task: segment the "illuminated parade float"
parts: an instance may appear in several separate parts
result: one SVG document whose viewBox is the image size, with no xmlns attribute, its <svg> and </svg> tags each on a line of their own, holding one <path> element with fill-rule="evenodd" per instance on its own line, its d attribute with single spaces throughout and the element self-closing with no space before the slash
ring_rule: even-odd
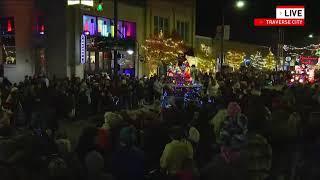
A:
<svg viewBox="0 0 320 180">
<path fill-rule="evenodd" d="M 170 107 L 177 102 L 184 102 L 185 105 L 187 105 L 191 102 L 199 103 L 200 93 L 201 89 L 201 85 L 197 83 L 196 78 L 197 71 L 195 65 L 193 64 L 190 65 L 186 57 L 187 48 L 182 40 L 181 40 L 174 34 L 167 38 L 161 31 L 160 34 L 150 38 L 146 40 L 145 44 L 142 46 L 145 52 L 147 65 L 148 65 L 150 70 L 150 74 L 156 74 L 161 75 L 165 80 L 163 84 L 163 88 L 162 107 Z M 162 73 L 158 73 L 161 71 L 162 69 Z"/>
<path fill-rule="evenodd" d="M 286 59 L 289 60 L 288 62 L 292 64 L 291 75 L 290 84 L 299 83 L 305 84 L 306 83 L 314 83 L 315 81 L 315 72 L 319 65 L 320 47 L 320 45 L 311 45 L 304 47 L 300 48 L 286 45 L 283 48 L 288 55 Z"/>
</svg>

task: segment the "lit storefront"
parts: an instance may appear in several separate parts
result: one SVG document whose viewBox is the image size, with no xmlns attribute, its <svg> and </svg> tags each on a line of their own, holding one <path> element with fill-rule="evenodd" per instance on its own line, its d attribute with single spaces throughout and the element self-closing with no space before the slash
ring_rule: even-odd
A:
<svg viewBox="0 0 320 180">
<path fill-rule="evenodd" d="M 114 20 L 109 18 L 92 16 L 90 15 L 83 15 L 83 35 L 85 35 L 85 47 L 82 47 L 81 51 L 85 51 L 85 59 L 80 63 L 84 64 L 84 68 L 85 74 L 91 74 L 103 72 L 111 73 L 115 65 L 113 61 L 114 53 L 113 55 L 113 51 L 115 47 L 118 52 L 117 57 L 120 68 L 120 73 L 125 73 L 129 74 L 134 75 L 134 64 L 135 60 L 134 55 L 126 53 L 128 49 L 135 49 L 136 33 L 136 23 L 126 21 L 118 20 L 118 33 L 117 35 L 118 39 L 116 42 L 114 39 L 115 34 L 114 29 Z"/>
</svg>

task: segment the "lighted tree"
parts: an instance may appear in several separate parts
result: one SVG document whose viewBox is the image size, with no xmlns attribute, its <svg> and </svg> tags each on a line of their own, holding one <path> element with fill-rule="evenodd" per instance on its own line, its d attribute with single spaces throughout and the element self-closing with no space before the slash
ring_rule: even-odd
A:
<svg viewBox="0 0 320 180">
<path fill-rule="evenodd" d="M 229 66 L 235 70 L 239 69 L 241 65 L 241 62 L 242 64 L 245 56 L 245 53 L 243 52 L 232 51 L 228 51 L 226 55 L 226 60 Z"/>
<path fill-rule="evenodd" d="M 160 34 L 151 38 L 147 39 L 142 47 L 144 49 L 146 57 L 146 61 L 149 66 L 154 67 L 165 66 L 171 63 L 174 64 L 176 63 L 178 57 L 184 53 L 186 48 L 183 41 L 173 37 L 170 37 L 166 38 L 161 31 Z"/>
<path fill-rule="evenodd" d="M 251 63 L 253 67 L 261 70 L 265 67 L 266 63 L 261 54 L 261 52 L 257 51 L 256 54 L 252 55 L 251 54 L 250 60 L 251 58 Z"/>
<path fill-rule="evenodd" d="M 265 68 L 268 70 L 274 70 L 276 66 L 276 60 L 274 55 L 270 50 L 268 54 L 265 58 Z"/>
<path fill-rule="evenodd" d="M 215 55 L 213 53 L 212 48 L 204 44 L 201 44 L 200 50 L 198 51 L 197 56 L 197 69 L 198 69 L 203 72 L 212 71 L 215 69 L 216 61 Z"/>
</svg>

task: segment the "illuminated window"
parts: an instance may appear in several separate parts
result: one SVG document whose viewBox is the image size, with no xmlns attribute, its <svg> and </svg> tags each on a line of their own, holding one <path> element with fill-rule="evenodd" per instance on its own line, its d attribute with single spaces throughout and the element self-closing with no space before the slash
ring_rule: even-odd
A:
<svg viewBox="0 0 320 180">
<path fill-rule="evenodd" d="M 45 35 L 45 31 L 44 18 L 43 16 L 39 16 L 39 18 L 38 16 L 35 23 L 35 27 L 34 29 L 35 33 L 43 35 L 44 33 Z"/>
<path fill-rule="evenodd" d="M 90 63 L 95 63 L 95 52 L 90 51 L 90 53 L 89 57 Z"/>
<path fill-rule="evenodd" d="M 111 24 L 110 28 L 111 26 L 111 37 L 114 37 L 114 30 L 115 30 L 114 26 L 114 22 L 112 20 Z"/>
<path fill-rule="evenodd" d="M 96 35 L 105 37 L 109 37 L 113 38 L 115 34 L 114 20 L 112 19 L 105 18 L 101 17 L 97 17 L 89 16 L 85 15 L 84 17 L 83 15 L 83 31 L 88 32 L 92 35 Z M 134 22 L 130 22 L 119 20 L 118 23 L 118 37 L 124 39 L 132 39 L 136 38 L 136 23 Z"/>
<path fill-rule="evenodd" d="M 7 22 L 7 32 L 12 32 L 12 23 L 10 19 L 8 19 Z"/>
<path fill-rule="evenodd" d="M 83 18 L 83 31 L 87 31 L 91 34 L 89 35 L 95 35 L 96 33 L 96 17 L 84 15 Z"/>
<path fill-rule="evenodd" d="M 111 30 L 110 23 L 110 19 L 109 19 L 98 17 L 98 34 L 102 36 L 107 37 L 111 36 Z"/>
<path fill-rule="evenodd" d="M 136 38 L 136 23 L 130 22 L 124 22 L 124 25 L 126 29 L 126 38 Z"/>
<path fill-rule="evenodd" d="M 2 56 L 0 59 L 3 59 L 5 64 L 16 64 L 16 55 L 15 36 L 15 31 L 14 18 L 12 17 L 2 17 L 4 18 L 0 18 L 0 41 L 2 45 L 1 44 L 0 49 Z"/>
<path fill-rule="evenodd" d="M 136 24 L 134 22 L 120 21 L 119 20 L 118 27 L 118 37 L 125 39 L 134 39 L 136 36 Z"/>
<path fill-rule="evenodd" d="M 0 18 L 0 32 L 2 35 L 9 34 L 14 34 L 15 30 L 14 25 L 14 18 L 12 17 L 3 17 L 5 18 Z"/>
</svg>

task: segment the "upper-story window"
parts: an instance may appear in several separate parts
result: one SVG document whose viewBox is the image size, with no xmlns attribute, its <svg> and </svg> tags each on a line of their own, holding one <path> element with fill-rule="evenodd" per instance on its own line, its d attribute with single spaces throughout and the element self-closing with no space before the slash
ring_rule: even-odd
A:
<svg viewBox="0 0 320 180">
<path fill-rule="evenodd" d="M 98 35 L 106 37 L 111 37 L 111 20 L 106 18 L 98 17 Z"/>
<path fill-rule="evenodd" d="M 88 35 L 96 35 L 100 36 L 113 38 L 115 34 L 114 20 L 112 19 L 101 17 L 97 17 L 84 15 L 83 20 L 83 32 L 87 32 L 91 33 Z M 123 39 L 135 39 L 136 37 L 136 24 L 135 22 L 131 22 L 119 20 L 118 23 L 118 33 L 117 31 L 118 38 Z"/>
<path fill-rule="evenodd" d="M 136 24 L 133 22 L 123 21 L 119 21 L 118 24 L 118 37 L 124 39 L 132 39 L 136 38 Z"/>
<path fill-rule="evenodd" d="M 162 31 L 165 35 L 168 35 L 170 33 L 169 24 L 169 18 L 166 18 L 158 16 L 154 16 L 154 34 L 158 34 Z"/>
<path fill-rule="evenodd" d="M 36 34 L 44 35 L 45 33 L 45 28 L 44 17 L 42 16 L 37 16 L 35 20 L 34 21 L 33 28 L 33 32 Z"/>
<path fill-rule="evenodd" d="M 13 17 L 3 17 L 1 18 L 0 16 L 0 31 L 1 35 L 13 35 L 15 34 L 15 30 L 14 19 Z"/>
<path fill-rule="evenodd" d="M 14 17 L 0 17 L 0 49 L 2 52 L 2 59 L 3 59 L 5 64 L 16 64 L 16 56 L 15 37 L 15 30 Z"/>
<path fill-rule="evenodd" d="M 91 35 L 96 35 L 96 17 L 92 16 L 90 16 L 84 15 L 83 18 L 83 31 L 91 33 L 89 34 Z"/>
<path fill-rule="evenodd" d="M 184 21 L 177 21 L 177 31 L 180 36 L 185 42 L 189 42 L 189 32 L 190 34 L 189 28 L 190 30 L 189 25 L 189 23 Z"/>
</svg>

